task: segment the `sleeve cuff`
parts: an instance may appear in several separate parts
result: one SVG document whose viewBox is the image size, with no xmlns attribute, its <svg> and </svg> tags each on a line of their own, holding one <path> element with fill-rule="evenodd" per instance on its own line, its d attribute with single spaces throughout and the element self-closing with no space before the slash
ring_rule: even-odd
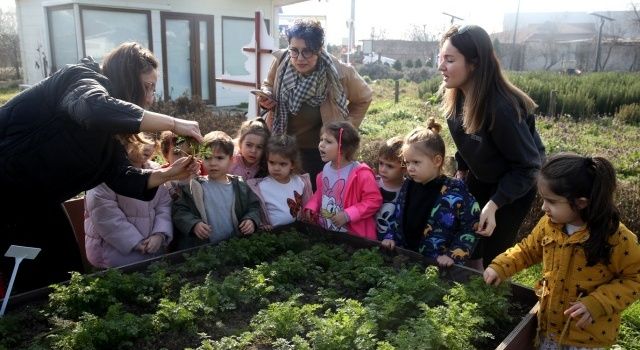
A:
<svg viewBox="0 0 640 350">
<path fill-rule="evenodd" d="M 592 318 L 595 319 L 604 316 L 606 313 L 605 309 L 602 306 L 595 297 L 589 295 L 585 297 L 584 297 L 580 300 L 587 308 Z"/>
</svg>

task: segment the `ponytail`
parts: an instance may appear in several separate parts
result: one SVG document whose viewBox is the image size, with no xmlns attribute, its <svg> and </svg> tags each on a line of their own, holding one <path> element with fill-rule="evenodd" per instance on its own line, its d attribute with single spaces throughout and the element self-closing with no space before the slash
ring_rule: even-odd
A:
<svg viewBox="0 0 640 350">
<path fill-rule="evenodd" d="M 588 225 L 589 237 L 583 246 L 587 260 L 587 265 L 592 266 L 601 261 L 608 265 L 610 261 L 611 247 L 608 241 L 610 236 L 617 231 L 620 221 L 620 214 L 614 203 L 614 195 L 616 188 L 616 178 L 615 169 L 609 161 L 601 157 L 584 157 L 570 153 L 560 153 L 549 158 L 540 171 L 540 175 L 546 182 L 552 192 L 566 198 L 575 210 L 579 211 L 580 218 Z M 585 198 L 589 201 L 586 207 L 578 210 L 576 200 L 581 198 Z"/>
</svg>

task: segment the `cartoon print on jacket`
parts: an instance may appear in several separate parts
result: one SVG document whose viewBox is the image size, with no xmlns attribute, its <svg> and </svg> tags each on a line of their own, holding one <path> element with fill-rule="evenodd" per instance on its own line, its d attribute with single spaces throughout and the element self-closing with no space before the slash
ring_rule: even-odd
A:
<svg viewBox="0 0 640 350">
<path fill-rule="evenodd" d="M 319 218 L 321 225 L 329 230 L 338 231 L 346 231 L 346 229 L 335 226 L 332 220 L 330 220 L 335 214 L 344 210 L 343 205 L 343 193 L 346 183 L 345 179 L 339 179 L 334 183 L 333 187 L 329 187 L 329 179 L 323 176 L 323 183 L 322 206 L 320 218 Z"/>
<path fill-rule="evenodd" d="M 395 209 L 395 204 L 391 202 L 386 202 L 388 203 L 383 203 L 382 207 L 380 208 L 376 218 L 377 232 L 386 232 L 389 228 L 391 222 L 395 222 L 393 216 Z"/>
</svg>

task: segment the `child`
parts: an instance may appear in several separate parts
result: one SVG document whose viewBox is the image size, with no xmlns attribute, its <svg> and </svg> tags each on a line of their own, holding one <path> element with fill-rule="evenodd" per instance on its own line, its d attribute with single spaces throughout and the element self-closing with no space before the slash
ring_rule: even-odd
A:
<svg viewBox="0 0 640 350">
<path fill-rule="evenodd" d="M 335 231 L 350 232 L 357 236 L 373 240 L 377 239 L 375 216 L 382 203 L 382 198 L 378 189 L 373 171 L 365 164 L 353 160 L 359 146 L 360 138 L 356 129 L 347 121 L 330 122 L 321 128 L 319 147 L 321 159 L 326 163 L 322 171 L 316 178 L 317 189 L 305 209 L 306 221 L 317 217 L 317 222 L 326 229 Z"/>
<path fill-rule="evenodd" d="M 309 174 L 297 175 L 300 169 L 299 151 L 294 137 L 287 135 L 272 136 L 267 144 L 266 152 L 269 177 L 251 179 L 247 181 L 249 185 L 261 200 L 263 215 L 263 228 L 268 229 L 278 226 L 289 224 L 302 217 L 302 209 L 309 200 L 312 194 Z"/>
<path fill-rule="evenodd" d="M 549 158 L 538 175 L 538 191 L 543 200 L 542 210 L 546 213 L 529 236 L 494 259 L 484 273 L 484 280 L 489 284 L 497 284 L 521 270 L 542 261 L 543 278 L 536 287 L 540 301 L 537 341 L 542 341 L 540 349 L 607 348 L 615 342 L 620 324 L 620 313 L 640 297 L 640 247 L 637 236 L 631 232 L 619 221 L 620 215 L 614 203 L 614 194 L 616 187 L 615 170 L 609 161 L 600 157 L 584 157 L 574 154 L 562 153 Z"/>
<path fill-rule="evenodd" d="M 204 166 L 208 172 L 208 176 L 191 179 L 190 184 L 180 184 L 181 195 L 173 204 L 173 222 L 179 233 L 177 249 L 183 249 L 208 242 L 219 242 L 238 234 L 247 235 L 253 233 L 260 224 L 260 203 L 258 199 L 241 177 L 227 174 L 232 162 L 232 157 L 234 148 L 233 141 L 226 133 L 219 131 L 214 131 L 204 135 L 204 145 L 207 150 L 204 156 Z"/>
<path fill-rule="evenodd" d="M 382 241 L 385 234 L 390 226 L 396 226 L 396 221 L 393 215 L 395 208 L 394 202 L 401 188 L 406 171 L 402 158 L 402 152 L 403 140 L 399 137 L 393 137 L 385 142 L 380 148 L 378 152 L 378 175 L 376 179 L 383 199 L 383 203 L 376 216 L 378 240 Z"/>
<path fill-rule="evenodd" d="M 233 162 L 229 171 L 230 174 L 241 176 L 246 180 L 258 177 L 263 177 L 267 175 L 264 153 L 264 149 L 270 136 L 270 133 L 265 122 L 261 117 L 253 120 L 248 120 L 242 123 L 238 133 L 238 153 L 234 154 L 233 158 Z"/>
<path fill-rule="evenodd" d="M 85 245 L 87 260 L 94 266 L 100 268 L 107 268 L 125 265 L 147 259 L 162 254 L 173 237 L 173 228 L 171 220 L 171 199 L 166 187 L 159 186 L 155 195 L 151 201 L 144 201 L 117 194 L 107 184 L 103 183 L 85 193 Z M 118 137 L 125 146 L 131 164 L 135 167 L 143 169 L 157 168 L 157 163 L 150 161 L 157 143 L 140 133 L 137 137 Z"/>
<path fill-rule="evenodd" d="M 443 267 L 464 263 L 472 252 L 476 242 L 475 230 L 480 214 L 479 206 L 462 181 L 441 174 L 445 155 L 445 143 L 440 135 L 441 125 L 430 117 L 427 128 L 414 129 L 405 137 L 403 148 L 403 153 L 409 177 L 404 183 L 396 201 L 395 216 L 398 228 L 390 227 L 381 245 L 392 250 L 396 245 L 419 252 L 435 261 Z"/>
</svg>

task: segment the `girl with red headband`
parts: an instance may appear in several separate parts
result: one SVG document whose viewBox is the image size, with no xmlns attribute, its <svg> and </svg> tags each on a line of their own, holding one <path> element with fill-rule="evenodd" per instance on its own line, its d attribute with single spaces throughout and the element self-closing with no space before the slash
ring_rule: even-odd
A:
<svg viewBox="0 0 640 350">
<path fill-rule="evenodd" d="M 373 240 L 377 238 L 376 231 L 375 215 L 382 204 L 382 198 L 376 182 L 374 173 L 370 167 L 353 159 L 359 146 L 360 138 L 356 129 L 347 121 L 330 122 L 321 129 L 319 146 L 320 156 L 325 163 L 323 170 L 316 178 L 316 191 L 309 202 L 305 207 L 305 215 L 308 220 L 316 223 L 329 230 L 343 232 L 349 232 L 357 236 Z"/>
</svg>

